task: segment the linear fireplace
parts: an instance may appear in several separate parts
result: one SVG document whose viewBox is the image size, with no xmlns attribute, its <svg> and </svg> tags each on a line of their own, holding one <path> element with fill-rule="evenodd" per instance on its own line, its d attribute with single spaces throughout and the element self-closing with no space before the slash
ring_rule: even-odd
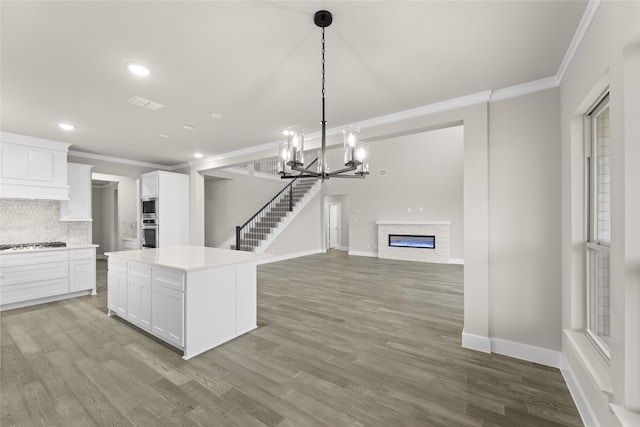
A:
<svg viewBox="0 0 640 427">
<path fill-rule="evenodd" d="M 378 231 L 377 236 L 378 258 L 437 263 L 450 263 L 450 221 L 401 221 L 377 221 Z"/>
<path fill-rule="evenodd" d="M 399 247 L 418 248 L 435 249 L 435 235 L 415 235 L 393 234 L 388 234 L 388 245 L 391 247 Z"/>
</svg>

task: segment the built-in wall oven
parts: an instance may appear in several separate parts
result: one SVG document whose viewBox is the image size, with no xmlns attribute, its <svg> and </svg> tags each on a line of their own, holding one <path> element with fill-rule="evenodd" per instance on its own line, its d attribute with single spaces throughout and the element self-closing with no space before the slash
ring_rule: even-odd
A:
<svg viewBox="0 0 640 427">
<path fill-rule="evenodd" d="M 158 198 L 142 198 L 142 218 L 141 222 L 142 246 L 143 248 L 158 248 L 159 236 L 158 230 L 159 226 L 158 215 Z"/>
</svg>

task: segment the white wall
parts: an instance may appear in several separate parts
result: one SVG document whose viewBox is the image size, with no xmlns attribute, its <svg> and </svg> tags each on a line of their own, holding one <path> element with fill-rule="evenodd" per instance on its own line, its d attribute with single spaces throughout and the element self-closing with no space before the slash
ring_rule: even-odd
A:
<svg viewBox="0 0 640 427">
<path fill-rule="evenodd" d="M 205 246 L 216 247 L 235 235 L 235 227 L 241 225 L 261 208 L 289 183 L 284 181 L 247 177 L 239 177 L 235 179 L 212 177 L 206 177 L 204 183 L 205 201 Z"/>
<path fill-rule="evenodd" d="M 267 249 L 265 253 L 279 256 L 295 254 L 320 252 L 323 247 L 322 207 L 322 201 L 321 192 L 318 192 L 298 214 L 295 218 L 278 236 Z"/>
<path fill-rule="evenodd" d="M 562 354 L 581 394 L 586 400 L 591 416 L 601 425 L 618 425 L 618 419 L 610 412 L 609 401 L 622 416 L 632 417 L 630 410 L 640 411 L 640 309 L 640 295 L 637 287 L 640 282 L 640 244 L 638 222 L 640 215 L 640 197 L 637 192 L 640 181 L 640 153 L 638 149 L 640 106 L 640 2 L 603 2 L 583 42 L 561 85 L 561 112 L 562 218 L 561 237 L 563 302 L 562 307 L 563 335 Z M 611 264 L 610 268 L 611 302 L 611 360 L 609 365 L 603 363 L 582 334 L 585 316 L 584 271 L 584 160 L 581 116 L 586 113 L 589 106 L 607 85 L 610 89 L 611 175 Z M 625 425 L 640 425 L 640 414 L 636 416 Z"/>
<path fill-rule="evenodd" d="M 560 226 L 560 146 L 559 89 L 555 88 L 489 104 L 489 251 L 490 333 L 491 337 L 557 351 L 561 348 Z"/>
<path fill-rule="evenodd" d="M 457 126 L 385 139 L 369 143 L 371 173 L 363 180 L 332 178 L 324 184 L 328 196 L 349 194 L 349 210 L 343 209 L 343 214 L 349 216 L 349 252 L 377 254 L 377 228 L 376 221 L 387 220 L 411 221 L 446 220 L 451 222 L 451 258 L 464 259 L 463 184 L 463 126 Z M 328 164 L 336 169 L 341 165 L 343 152 L 340 148 L 328 151 Z M 380 176 L 379 169 L 387 170 L 387 175 Z"/>
</svg>

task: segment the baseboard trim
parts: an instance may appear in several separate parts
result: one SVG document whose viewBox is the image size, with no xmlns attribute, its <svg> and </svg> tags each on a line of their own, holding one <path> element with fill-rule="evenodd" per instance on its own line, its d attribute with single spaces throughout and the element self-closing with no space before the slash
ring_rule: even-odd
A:
<svg viewBox="0 0 640 427">
<path fill-rule="evenodd" d="M 377 252 L 373 252 L 355 251 L 349 250 L 348 255 L 353 256 L 359 256 L 372 257 L 376 257 L 378 256 Z"/>
<path fill-rule="evenodd" d="M 275 255 L 262 259 L 257 262 L 258 265 L 262 264 L 266 264 L 290 259 L 295 258 L 326 252 L 324 249 L 318 248 L 319 249 L 314 249 L 306 251 L 292 253 L 280 255 Z M 268 253 L 264 253 L 262 254 L 269 255 Z"/>
<path fill-rule="evenodd" d="M 450 265 L 451 264 L 455 264 L 464 265 L 464 259 L 453 259 L 453 258 L 449 260 Z"/>
<path fill-rule="evenodd" d="M 590 426 L 599 427 L 600 425 L 592 411 L 584 394 L 581 389 L 569 364 L 566 358 L 563 354 L 560 354 L 560 370 L 578 411 L 585 426 Z"/>
<path fill-rule="evenodd" d="M 511 341 L 495 338 L 491 338 L 491 342 L 492 352 L 503 355 L 556 368 L 560 368 L 560 352 Z"/>
<path fill-rule="evenodd" d="M 491 341 L 488 337 L 483 337 L 467 333 L 463 329 L 462 336 L 462 347 L 473 350 L 480 351 L 486 353 L 491 353 Z"/>
</svg>

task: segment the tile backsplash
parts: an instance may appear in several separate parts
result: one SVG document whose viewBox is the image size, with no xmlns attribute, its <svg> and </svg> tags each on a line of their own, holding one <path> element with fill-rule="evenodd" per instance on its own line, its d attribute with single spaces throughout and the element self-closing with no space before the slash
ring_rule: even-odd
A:
<svg viewBox="0 0 640 427">
<path fill-rule="evenodd" d="M 70 244 L 77 244 L 92 243 L 92 223 L 85 221 L 59 221 L 59 202 L 53 201 L 25 200 L 0 200 L 0 244 L 21 243 L 52 241 L 61 241 Z"/>
<path fill-rule="evenodd" d="M 121 221 L 121 228 L 122 238 L 125 239 L 136 239 L 137 237 L 137 221 Z"/>
</svg>

